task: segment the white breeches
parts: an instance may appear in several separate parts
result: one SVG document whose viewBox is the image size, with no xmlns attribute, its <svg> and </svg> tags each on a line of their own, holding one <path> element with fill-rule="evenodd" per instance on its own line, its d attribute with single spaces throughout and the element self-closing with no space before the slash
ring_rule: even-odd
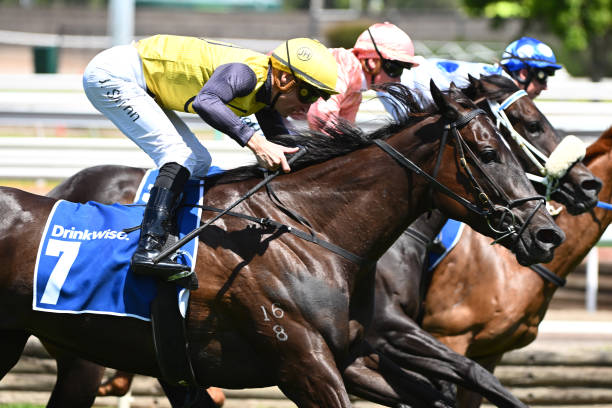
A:
<svg viewBox="0 0 612 408">
<path fill-rule="evenodd" d="M 86 68 L 83 77 L 83 84 L 86 95 L 93 105 L 110 120 L 129 138 L 151 157 L 158 167 L 171 162 L 175 162 L 187 168 L 192 176 L 205 176 L 211 163 L 211 155 L 174 111 L 162 109 L 147 92 L 141 61 L 136 49 L 130 45 L 112 47 L 102 52 L 92 59 Z"/>
</svg>

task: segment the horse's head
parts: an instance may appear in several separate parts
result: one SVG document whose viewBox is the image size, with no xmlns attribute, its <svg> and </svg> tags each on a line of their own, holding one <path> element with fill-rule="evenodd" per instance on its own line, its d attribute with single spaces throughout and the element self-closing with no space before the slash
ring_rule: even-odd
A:
<svg viewBox="0 0 612 408">
<path fill-rule="evenodd" d="M 554 249 L 564 240 L 564 234 L 554 222 L 545 209 L 543 197 L 537 195 L 519 163 L 502 139 L 500 134 L 489 117 L 458 89 L 452 83 L 448 92 L 441 92 L 432 80 L 430 85 L 433 98 L 442 116 L 441 121 L 448 124 L 450 142 L 445 145 L 438 177 L 441 182 L 448 186 L 457 185 L 458 180 L 465 190 L 459 194 L 468 197 L 480 207 L 478 211 L 470 211 L 468 207 L 459 204 L 447 195 L 438 193 L 434 197 L 435 206 L 446 212 L 448 216 L 464 221 L 478 231 L 494 238 L 515 253 L 519 262 L 524 265 L 540 262 L 546 262 L 552 259 Z"/>
<path fill-rule="evenodd" d="M 509 129 L 502 125 L 501 130 L 507 141 L 513 145 L 513 149 L 526 172 L 542 176 L 542 169 L 546 169 L 544 162 L 556 149 L 556 154 L 552 156 L 560 163 L 554 164 L 569 170 L 559 179 L 551 176 L 541 179 L 546 182 L 534 182 L 536 189 L 540 194 L 547 194 L 547 188 L 553 188 L 551 198 L 564 204 L 571 214 L 579 214 L 593 208 L 597 202 L 597 197 L 602 185 L 601 181 L 591 173 L 581 161 L 577 161 L 576 153 L 568 143 L 560 145 L 561 139 L 553 127 L 528 96 L 523 92 L 508 78 L 496 75 L 476 79 L 470 76 L 470 86 L 463 91 L 482 108 L 503 119 L 504 113 L 513 128 Z M 527 147 L 519 148 L 519 143 L 512 136 L 513 129 L 528 142 L 540 152 L 528 151 Z M 500 105 L 490 105 L 487 100 L 495 102 Z"/>
</svg>

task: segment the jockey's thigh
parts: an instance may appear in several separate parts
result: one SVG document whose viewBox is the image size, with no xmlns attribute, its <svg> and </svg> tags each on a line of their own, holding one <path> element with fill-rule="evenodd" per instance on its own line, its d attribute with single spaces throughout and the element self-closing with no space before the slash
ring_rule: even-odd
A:
<svg viewBox="0 0 612 408">
<path fill-rule="evenodd" d="M 198 175 L 203 169 L 207 170 L 210 164 L 210 155 L 184 123 L 174 112 L 163 110 L 147 92 L 140 58 L 134 46 L 127 45 L 113 47 L 98 54 L 86 67 L 83 78 L 83 84 L 86 95 L 93 105 L 108 118 L 129 138 L 151 157 L 158 168 L 169 162 L 175 162 L 187 168 L 192 175 Z"/>
<path fill-rule="evenodd" d="M 165 114 L 181 136 L 183 140 L 191 151 L 192 152 L 188 158 L 185 165 L 190 171 L 191 177 L 202 177 L 206 176 L 212 161 L 210 153 L 201 143 L 185 123 L 177 114 L 175 111 L 164 109 Z M 166 162 L 170 162 L 173 160 L 169 160 Z"/>
</svg>

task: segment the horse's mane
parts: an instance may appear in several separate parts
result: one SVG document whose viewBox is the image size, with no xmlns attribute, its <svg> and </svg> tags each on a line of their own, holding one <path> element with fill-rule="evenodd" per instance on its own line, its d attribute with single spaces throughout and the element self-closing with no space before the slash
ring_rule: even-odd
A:
<svg viewBox="0 0 612 408">
<path fill-rule="evenodd" d="M 286 135 L 278 135 L 268 139 L 273 142 L 288 147 L 300 146 L 306 149 L 305 154 L 292 163 L 292 170 L 296 170 L 344 155 L 361 148 L 371 145 L 375 139 L 384 139 L 401 131 L 411 125 L 420 121 L 430 115 L 416 114 L 406 112 L 394 121 L 389 120 L 385 125 L 369 134 L 364 133 L 361 129 L 343 119 L 339 118 L 323 123 L 322 131 L 305 130 Z M 262 169 L 255 165 L 240 167 L 226 171 L 220 175 L 212 176 L 206 178 L 207 185 L 236 182 L 254 177 L 261 178 L 263 174 Z M 394 95 L 397 99 L 396 103 L 411 107 L 411 109 L 418 109 L 411 90 L 400 84 L 392 84 L 395 91 Z"/>
<path fill-rule="evenodd" d="M 588 165 L 591 161 L 603 154 L 609 154 L 612 149 L 612 126 L 602 133 L 602 135 L 594 142 L 589 146 L 587 148 L 586 154 L 583 162 Z"/>
</svg>

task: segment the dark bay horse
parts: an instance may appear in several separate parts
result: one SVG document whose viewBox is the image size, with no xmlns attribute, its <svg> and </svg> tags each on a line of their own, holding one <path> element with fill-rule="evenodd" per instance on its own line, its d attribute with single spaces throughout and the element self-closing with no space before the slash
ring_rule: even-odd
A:
<svg viewBox="0 0 612 408">
<path fill-rule="evenodd" d="M 536 200 L 522 200 L 533 195 L 533 189 L 485 116 L 472 114 L 474 105 L 453 88 L 448 96 L 432 89 L 443 115 L 429 116 L 415 123 L 391 125 L 368 138 L 353 130 L 334 133 L 333 138 L 312 136 L 295 142 L 309 147 L 310 156 L 293 173 L 278 178 L 274 183 L 278 195 L 308 219 L 320 236 L 366 259 L 376 260 L 413 220 L 433 203 L 449 215 L 466 221 L 478 230 L 496 237 L 488 222 L 507 229 L 510 212 L 519 222 L 510 238 L 501 241 L 512 248 L 524 264 L 547 260 L 564 236 Z M 371 318 L 373 272 L 299 239 L 252 226 L 240 219 L 224 219 L 201 234 L 197 266 L 203 286 L 192 293 L 188 317 L 189 341 L 199 383 L 232 388 L 256 387 L 277 384 L 298 406 L 350 406 L 341 374 L 355 361 L 352 349 L 363 346 L 359 339 Z M 2 351 L 2 376 L 13 365 L 30 333 L 100 364 L 158 377 L 159 373 L 153 353 L 150 330 L 145 322 L 101 316 L 57 316 L 31 311 L 31 276 L 37 243 L 47 214 L 55 200 L 3 188 L 1 201 L 5 219 L 0 246 L 10 249 L 3 252 L 5 271 L 0 287 L 0 312 L 11 315 L 1 321 L 4 338 L 10 341 Z M 436 191 L 430 195 L 426 181 L 403 168 L 371 142 L 384 136 L 391 145 L 431 172 L 437 148 L 444 151 L 438 179 L 462 197 L 490 196 L 495 208 L 488 220 Z M 224 185 L 226 179 L 240 176 L 230 171 L 219 180 L 210 183 L 206 204 L 223 208 L 255 184 L 253 177 Z M 272 204 L 262 191 L 240 206 L 239 210 L 260 217 L 270 217 L 300 228 Z M 396 398 L 416 405 L 433 403 L 422 395 L 402 395 L 402 389 L 367 390 L 377 382 L 374 375 L 356 386 L 364 394 L 380 393 L 379 402 L 394 403 Z M 448 121 L 470 118 L 459 131 L 469 143 L 461 146 L 457 139 L 440 147 L 439 137 Z M 268 323 L 260 310 L 271 305 L 283 308 L 283 320 Z M 467 162 L 489 173 L 489 180 L 474 168 L 469 176 L 458 164 Z M 475 151 L 473 157 L 456 158 L 460 149 Z M 506 399 L 500 406 L 522 406 L 517 402 Z M 309 185 L 316 186 L 316 194 L 303 192 Z"/>
</svg>

